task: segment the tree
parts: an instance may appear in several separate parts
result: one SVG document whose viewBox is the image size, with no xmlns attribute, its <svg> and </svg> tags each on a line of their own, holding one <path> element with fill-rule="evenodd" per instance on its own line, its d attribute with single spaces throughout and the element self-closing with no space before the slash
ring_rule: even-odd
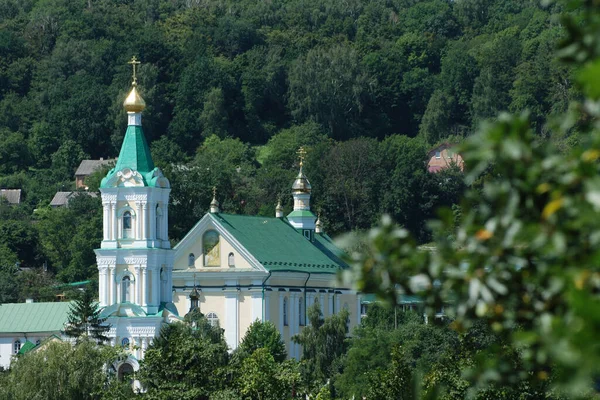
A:
<svg viewBox="0 0 600 400">
<path fill-rule="evenodd" d="M 475 391 L 480 388 L 495 390 L 527 386 L 532 397 L 550 395 L 549 385 L 568 398 L 584 398 L 595 391 L 600 353 L 592 344 L 598 327 L 597 261 L 592 238 L 599 232 L 596 220 L 599 207 L 598 184 L 600 149 L 600 132 L 597 127 L 598 111 L 575 107 L 561 118 L 568 123 L 554 129 L 579 131 L 582 143 L 560 155 L 551 142 L 541 141 L 532 129 L 526 112 L 515 116 L 501 114 L 495 123 L 486 125 L 479 133 L 467 139 L 462 146 L 462 154 L 468 167 L 467 183 L 479 183 L 467 191 L 461 203 L 462 216 L 454 239 L 445 234 L 454 224 L 452 213 L 447 210 L 431 225 L 435 230 L 436 252 L 420 251 L 409 233 L 385 219 L 379 228 L 371 233 L 371 242 L 366 252 L 353 260 L 359 290 L 378 293 L 392 302 L 396 301 L 397 291 L 422 296 L 430 317 L 445 301 L 450 302 L 445 311 L 454 318 L 454 328 L 462 332 L 480 321 L 495 332 L 503 346 L 494 346 L 476 358 L 473 374 L 468 375 L 470 387 Z M 590 4 L 579 2 L 585 11 L 581 19 L 565 16 L 567 35 L 562 44 L 562 59 L 582 65 L 577 78 L 588 104 L 597 102 L 600 97 L 599 85 L 595 77 L 599 70 L 597 39 L 600 30 L 597 11 Z M 511 45 L 507 42 L 491 42 L 499 49 Z M 568 321 L 579 321 L 576 331 Z M 502 85 L 508 75 L 497 77 Z M 584 36 L 594 41 L 591 48 Z"/>
<path fill-rule="evenodd" d="M 105 366 L 111 364 L 120 354 L 120 350 L 111 346 L 99 346 L 88 340 L 84 340 L 74 346 L 67 342 L 51 341 L 38 350 L 27 353 L 19 357 L 18 361 L 12 363 L 9 371 L 2 374 L 0 389 L 0 399 L 9 399 L 22 400 L 40 398 L 46 399 L 67 400 L 72 399 L 93 400 L 121 398 L 132 398 L 133 394 L 130 386 L 119 385 L 114 373 L 107 374 Z"/>
<path fill-rule="evenodd" d="M 245 358 L 253 354 L 257 350 L 263 348 L 267 350 L 275 362 L 280 363 L 284 361 L 287 357 L 287 353 L 285 348 L 285 344 L 282 339 L 280 333 L 272 322 L 268 321 L 264 321 L 255 320 L 249 327 L 236 352 L 238 352 L 240 357 Z"/>
<path fill-rule="evenodd" d="M 338 313 L 324 319 L 319 304 L 316 303 L 307 310 L 309 324 L 298 334 L 292 337 L 293 341 L 301 345 L 303 350 L 300 366 L 303 381 L 311 392 L 317 390 L 335 375 L 336 363 L 345 352 L 347 347 L 346 336 L 348 332 L 349 314 L 348 310 L 342 310 Z"/>
<path fill-rule="evenodd" d="M 101 317 L 101 311 L 97 303 L 94 298 L 94 291 L 91 285 L 88 285 L 74 301 L 70 308 L 65 333 L 68 337 L 76 338 L 77 343 L 89 339 L 97 343 L 101 344 L 109 341 L 109 337 L 105 335 L 110 330 L 110 325 L 105 324 L 106 319 Z"/>
<path fill-rule="evenodd" d="M 175 323 L 164 326 L 159 336 L 146 351 L 140 372 L 140 379 L 147 388 L 146 396 L 150 399 L 181 399 L 208 400 L 212 393 L 225 389 L 225 373 L 229 357 L 222 329 L 212 326 L 206 318 L 199 318 L 194 326 L 184 323 Z"/>
<path fill-rule="evenodd" d="M 294 388 L 300 380 L 300 375 L 295 361 L 281 363 L 276 361 L 267 348 L 258 348 L 247 358 L 243 362 L 238 383 L 242 395 L 244 399 L 260 400 L 276 400 L 291 399 Z"/>
</svg>

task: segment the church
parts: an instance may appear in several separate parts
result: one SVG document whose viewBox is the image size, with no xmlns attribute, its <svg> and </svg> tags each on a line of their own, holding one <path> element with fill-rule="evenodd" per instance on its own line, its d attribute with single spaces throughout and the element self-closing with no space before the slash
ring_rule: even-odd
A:
<svg viewBox="0 0 600 400">
<path fill-rule="evenodd" d="M 103 240 L 96 252 L 99 275 L 99 303 L 110 327 L 109 336 L 113 345 L 121 345 L 132 350 L 130 357 L 121 364 L 122 368 L 137 370 L 138 362 L 164 324 L 180 321 L 190 310 L 198 308 L 210 322 L 221 327 L 231 351 L 236 349 L 250 324 L 255 321 L 272 321 L 281 333 L 290 357 L 301 358 L 301 348 L 290 340 L 307 324 L 306 308 L 318 302 L 325 317 L 344 309 L 350 312 L 350 329 L 360 322 L 361 308 L 360 296 L 352 288 L 340 287 L 336 280 L 336 274 L 347 266 L 341 258 L 341 250 L 335 246 L 310 208 L 311 186 L 302 169 L 304 153 L 301 149 L 299 172 L 291 187 L 294 210 L 285 217 L 280 203 L 273 217 L 222 214 L 214 189 L 210 210 L 175 247 L 171 249 L 168 232 L 170 182 L 153 162 L 142 126 L 142 113 L 146 104 L 137 89 L 134 58 L 134 77 L 131 89 L 123 104 L 129 121 L 116 166 L 103 178 L 100 189 L 103 211 Z"/>
</svg>

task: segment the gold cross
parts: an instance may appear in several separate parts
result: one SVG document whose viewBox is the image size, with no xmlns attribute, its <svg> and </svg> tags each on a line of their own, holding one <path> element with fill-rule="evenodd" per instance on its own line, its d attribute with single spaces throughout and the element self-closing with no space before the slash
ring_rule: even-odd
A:
<svg viewBox="0 0 600 400">
<path fill-rule="evenodd" d="M 216 193 L 217 189 L 216 186 L 213 186 L 212 190 L 213 192 L 213 198 L 216 198 Z"/>
<path fill-rule="evenodd" d="M 300 166 L 302 166 L 306 155 L 306 151 L 302 145 L 297 152 L 297 153 L 299 157 L 300 162 Z"/>
<path fill-rule="evenodd" d="M 134 55 L 131 60 L 127 63 L 132 65 L 133 73 L 133 83 L 134 85 L 137 84 L 136 70 L 136 66 L 137 66 L 142 63 L 140 63 Z"/>
</svg>

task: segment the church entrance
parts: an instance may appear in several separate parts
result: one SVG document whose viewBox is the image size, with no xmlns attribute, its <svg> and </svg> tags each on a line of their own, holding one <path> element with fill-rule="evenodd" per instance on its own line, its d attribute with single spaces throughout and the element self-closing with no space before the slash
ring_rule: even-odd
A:
<svg viewBox="0 0 600 400">
<path fill-rule="evenodd" d="M 132 365 L 127 362 L 121 364 L 118 369 L 118 377 L 119 381 L 129 380 L 133 380 L 134 369 Z"/>
</svg>

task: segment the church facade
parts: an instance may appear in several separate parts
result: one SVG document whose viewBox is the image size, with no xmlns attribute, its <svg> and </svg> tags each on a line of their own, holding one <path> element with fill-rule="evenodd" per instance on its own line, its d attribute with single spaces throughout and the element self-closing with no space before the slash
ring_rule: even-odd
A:
<svg viewBox="0 0 600 400">
<path fill-rule="evenodd" d="M 307 324 L 306 309 L 318 301 L 325 317 L 345 308 L 350 312 L 349 329 L 360 322 L 360 296 L 352 289 L 338 286 L 335 275 L 346 266 L 341 257 L 341 252 L 323 231 L 319 220 L 310 210 L 311 185 L 302 170 L 302 155 L 300 161 L 300 170 L 290 192 L 294 199 L 294 210 L 286 217 L 280 204 L 274 217 L 235 215 L 222 213 L 215 194 L 209 211 L 175 247 L 171 249 L 168 235 L 169 181 L 154 164 L 143 132 L 141 114 L 145 107 L 144 101 L 137 91 L 134 74 L 133 86 L 124 104 L 128 117 L 128 125 L 117 163 L 102 181 L 100 189 L 103 209 L 103 240 L 96 252 L 99 275 L 99 300 L 103 315 L 111 326 L 109 335 L 112 344 L 131 348 L 131 356 L 123 365 L 137 370 L 137 364 L 164 324 L 178 321 L 192 309 L 198 307 L 208 320 L 224 329 L 225 338 L 231 350 L 236 349 L 252 321 L 272 321 L 282 334 L 290 357 L 300 358 L 301 349 L 290 340 Z"/>
</svg>

